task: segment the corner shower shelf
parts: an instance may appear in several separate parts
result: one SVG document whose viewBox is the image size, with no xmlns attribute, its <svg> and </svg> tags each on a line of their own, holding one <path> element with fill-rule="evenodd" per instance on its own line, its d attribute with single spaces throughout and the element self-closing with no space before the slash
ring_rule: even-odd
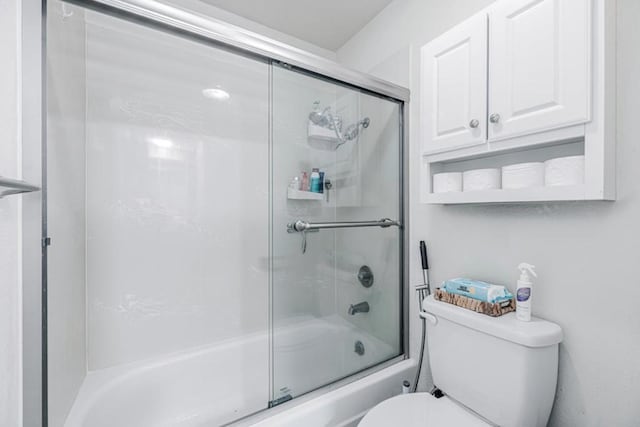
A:
<svg viewBox="0 0 640 427">
<path fill-rule="evenodd" d="M 29 184 L 24 181 L 20 180 L 12 179 L 0 176 L 0 198 L 10 195 L 31 192 L 40 190 L 40 188 L 36 186 Z"/>
<path fill-rule="evenodd" d="M 325 199 L 324 193 L 318 193 L 307 191 L 302 191 L 288 188 L 287 193 L 287 198 L 291 200 L 315 200 L 320 201 Z"/>
</svg>

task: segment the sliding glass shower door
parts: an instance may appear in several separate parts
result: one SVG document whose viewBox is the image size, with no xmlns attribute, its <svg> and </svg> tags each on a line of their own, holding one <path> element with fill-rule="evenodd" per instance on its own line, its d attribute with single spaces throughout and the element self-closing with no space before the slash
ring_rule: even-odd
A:
<svg viewBox="0 0 640 427">
<path fill-rule="evenodd" d="M 49 427 L 132 427 L 182 425 L 189 420 L 217 426 L 266 408 L 270 398 L 269 377 L 269 63 L 97 12 L 54 1 L 48 4 L 48 139 L 47 168 L 48 226 L 52 244 L 48 251 L 48 317 Z"/>
<path fill-rule="evenodd" d="M 351 375 L 402 354 L 402 172 L 401 103 L 315 75 L 306 74 L 266 58 L 157 25 L 108 9 L 89 9 L 55 0 L 47 1 L 46 160 L 46 226 L 51 245 L 45 248 L 48 261 L 44 284 L 47 297 L 47 419 L 49 427 L 136 427 L 225 425 Z"/>
<path fill-rule="evenodd" d="M 401 218 L 401 135 L 400 104 L 341 84 L 275 65 L 272 72 L 272 290 L 272 316 L 273 404 L 279 403 L 377 364 L 401 353 L 401 230 L 397 225 L 358 227 L 360 223 L 387 219 L 390 224 Z M 347 227 L 302 231 L 296 231 L 296 221 L 310 226 Z"/>
</svg>

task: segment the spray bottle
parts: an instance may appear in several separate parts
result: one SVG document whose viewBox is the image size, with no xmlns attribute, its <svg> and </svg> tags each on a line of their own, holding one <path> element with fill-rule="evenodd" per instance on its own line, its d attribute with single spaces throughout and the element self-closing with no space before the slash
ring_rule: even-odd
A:
<svg viewBox="0 0 640 427">
<path fill-rule="evenodd" d="M 518 267 L 521 272 L 520 278 L 517 282 L 516 293 L 516 319 L 523 321 L 531 321 L 531 311 L 532 283 L 530 274 L 537 278 L 537 276 L 534 270 L 535 266 L 525 263 L 521 263 Z"/>
</svg>

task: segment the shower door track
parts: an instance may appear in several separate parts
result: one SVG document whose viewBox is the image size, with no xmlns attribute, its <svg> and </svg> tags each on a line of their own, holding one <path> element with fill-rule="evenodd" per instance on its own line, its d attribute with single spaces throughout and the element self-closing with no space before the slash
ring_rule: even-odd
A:
<svg viewBox="0 0 640 427">
<path fill-rule="evenodd" d="M 176 31 L 195 38 L 203 39 L 221 46 L 272 61 L 281 62 L 287 66 L 298 68 L 321 76 L 325 76 L 337 81 L 403 102 L 409 102 L 409 90 L 405 88 L 375 77 L 349 69 L 333 61 L 271 39 L 217 19 L 200 15 L 154 0 L 66 0 L 67 2 L 106 13 L 131 19 L 154 26 Z"/>
</svg>

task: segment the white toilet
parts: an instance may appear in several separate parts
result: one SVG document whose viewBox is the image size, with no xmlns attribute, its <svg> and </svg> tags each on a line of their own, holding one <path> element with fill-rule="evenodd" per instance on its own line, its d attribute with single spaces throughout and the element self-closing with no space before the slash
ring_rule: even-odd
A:
<svg viewBox="0 0 640 427">
<path fill-rule="evenodd" d="M 415 393 L 396 396 L 373 407 L 360 422 L 358 427 L 466 427 L 498 425 L 504 427 L 542 427 L 547 425 L 555 395 L 558 366 L 558 345 L 562 339 L 562 332 L 559 325 L 535 318 L 528 322 L 517 321 L 514 313 L 494 318 L 438 301 L 429 296 L 422 304 L 426 315 L 429 358 L 434 384 L 446 395 L 438 399 L 428 393 Z"/>
</svg>

